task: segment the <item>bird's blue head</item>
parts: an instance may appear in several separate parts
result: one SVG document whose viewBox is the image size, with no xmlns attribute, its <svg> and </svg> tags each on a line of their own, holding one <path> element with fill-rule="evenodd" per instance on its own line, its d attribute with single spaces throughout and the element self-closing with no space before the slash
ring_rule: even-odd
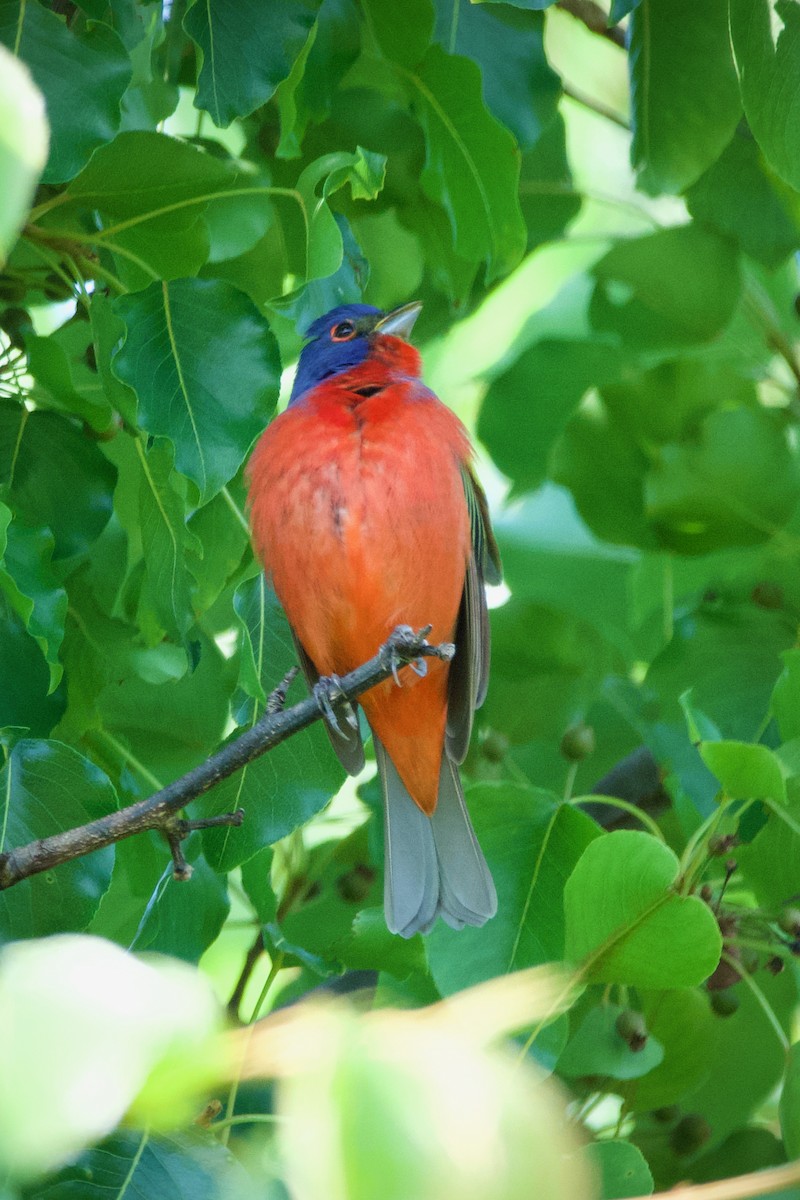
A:
<svg viewBox="0 0 800 1200">
<path fill-rule="evenodd" d="M 296 403 L 312 388 L 325 379 L 356 367 L 368 357 L 374 337 L 381 334 L 407 337 L 422 306 L 416 302 L 386 314 L 376 307 L 363 304 L 350 304 L 338 306 L 316 320 L 307 331 L 306 336 L 310 339 L 302 349 L 289 403 Z"/>
</svg>

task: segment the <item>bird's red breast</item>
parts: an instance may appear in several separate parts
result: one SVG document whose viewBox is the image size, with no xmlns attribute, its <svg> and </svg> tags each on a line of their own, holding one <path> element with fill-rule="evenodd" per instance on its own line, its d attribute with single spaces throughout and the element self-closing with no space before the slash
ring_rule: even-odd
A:
<svg viewBox="0 0 800 1200">
<path fill-rule="evenodd" d="M 320 675 L 345 674 L 374 655 L 397 624 L 432 625 L 431 641 L 453 640 L 470 550 L 470 523 L 460 468 L 472 454 L 466 432 L 458 419 L 420 382 L 417 351 L 396 337 L 378 337 L 371 356 L 360 365 L 321 382 L 272 422 L 258 443 L 249 468 L 251 516 L 255 544 L 289 621 Z M 406 667 L 399 689 L 391 678 L 360 698 L 366 715 L 417 806 L 429 814 L 435 809 L 447 712 L 447 663 L 428 659 L 428 674 L 422 680 Z"/>
</svg>

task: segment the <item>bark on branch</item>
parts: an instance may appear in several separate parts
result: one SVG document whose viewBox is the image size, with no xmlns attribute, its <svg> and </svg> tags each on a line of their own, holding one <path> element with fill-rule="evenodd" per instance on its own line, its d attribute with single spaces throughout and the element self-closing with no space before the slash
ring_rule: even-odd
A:
<svg viewBox="0 0 800 1200">
<path fill-rule="evenodd" d="M 611 41 L 622 49 L 626 49 L 626 38 L 624 30 L 619 25 L 609 25 L 608 15 L 595 0 L 557 0 L 556 6 L 569 13 L 584 24 L 590 31 Z"/>
<path fill-rule="evenodd" d="M 144 830 L 160 829 L 169 842 L 175 864 L 176 878 L 188 878 L 190 871 L 180 850 L 180 841 L 193 829 L 221 823 L 241 824 L 244 812 L 193 822 L 177 816 L 187 804 L 229 776 L 323 716 L 322 706 L 314 695 L 281 712 L 290 677 L 287 677 L 273 694 L 263 717 L 247 732 L 177 780 L 147 798 L 84 825 L 27 844 L 0 855 L 0 890 L 6 889 L 28 877 L 87 854 Z M 352 700 L 397 672 L 398 668 L 420 658 L 433 657 L 449 661 L 455 652 L 452 644 L 430 645 L 426 640 L 429 627 L 416 633 L 407 627 L 399 627 L 374 657 L 338 681 L 334 702 Z"/>
</svg>

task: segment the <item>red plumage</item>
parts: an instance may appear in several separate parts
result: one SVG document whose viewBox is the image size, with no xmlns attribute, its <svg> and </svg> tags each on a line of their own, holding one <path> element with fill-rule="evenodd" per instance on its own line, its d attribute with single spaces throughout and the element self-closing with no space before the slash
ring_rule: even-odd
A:
<svg viewBox="0 0 800 1200">
<path fill-rule="evenodd" d="M 481 491 L 470 473 L 471 446 L 463 424 L 421 383 L 419 354 L 402 339 L 381 332 L 375 318 L 363 318 L 362 360 L 313 380 L 261 436 L 249 465 L 249 500 L 254 543 L 294 632 L 307 676 L 344 675 L 372 657 L 399 624 L 417 629 L 430 623 L 432 642 L 457 641 L 454 665 L 430 658 L 423 678 L 407 667 L 400 672 L 401 687 L 391 678 L 359 698 L 374 735 L 385 805 L 387 919 L 391 929 L 406 936 L 429 929 L 438 914 L 455 927 L 483 923 L 497 909 L 494 889 L 464 804 L 456 764 L 465 755 L 473 710 L 483 697 L 488 667 L 488 630 L 481 572 L 500 569 Z M 348 770 L 357 771 L 364 761 L 359 738 L 352 732 L 334 745 Z M 330 354 L 338 329 L 358 332 L 351 320 L 328 327 L 321 319 L 318 353 Z"/>
<path fill-rule="evenodd" d="M 250 465 L 251 519 L 255 544 L 296 635 L 321 675 L 345 674 L 373 656 L 397 625 L 432 626 L 431 641 L 453 641 L 470 549 L 470 525 L 460 468 L 470 457 L 469 441 L 460 420 L 419 383 L 419 356 L 411 346 L 390 337 L 381 339 L 373 358 L 314 387 L 303 404 L 291 407 L 271 424 L 259 442 Z M 399 689 L 391 678 L 360 698 L 366 714 L 417 805 L 429 815 L 435 808 L 447 710 L 447 663 L 432 659 L 424 681 L 406 667 Z M 358 389 L 381 389 L 365 397 Z"/>
</svg>

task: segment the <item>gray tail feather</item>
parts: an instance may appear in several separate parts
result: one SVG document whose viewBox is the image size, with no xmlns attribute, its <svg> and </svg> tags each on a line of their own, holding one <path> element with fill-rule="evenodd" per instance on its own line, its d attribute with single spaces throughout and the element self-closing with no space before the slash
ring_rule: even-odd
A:
<svg viewBox="0 0 800 1200">
<path fill-rule="evenodd" d="M 497 898 L 491 875 L 475 836 L 465 804 L 456 768 L 443 753 L 437 808 L 430 818 L 414 803 L 380 741 L 373 737 L 383 790 L 385 833 L 385 909 L 387 924 L 391 931 L 407 938 L 430 929 L 438 916 L 455 929 L 483 925 L 497 911 Z"/>
</svg>

